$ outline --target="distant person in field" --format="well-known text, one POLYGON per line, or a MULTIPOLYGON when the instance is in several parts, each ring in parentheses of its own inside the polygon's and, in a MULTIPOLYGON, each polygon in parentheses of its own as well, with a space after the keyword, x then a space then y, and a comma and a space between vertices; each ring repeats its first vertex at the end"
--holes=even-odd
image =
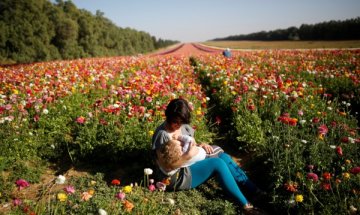
POLYGON ((226 48, 223 52, 223 56, 224 56, 228 58, 230 58, 232 56, 231 51, 229 48, 226 48))
POLYGON ((187 190, 195 188, 204 183, 211 178, 215 176, 222 188, 246 211, 250 211, 254 209, 253 205, 249 202, 240 189, 240 185, 245 187, 248 191, 256 196, 262 195, 262 191, 250 181, 246 174, 231 157, 231 156, 224 152, 219 153, 214 157, 202 159, 192 164, 188 163, 193 157, 199 153, 199 146, 208 154, 214 153, 214 148, 208 144, 202 143, 197 146, 194 136, 194 128, 190 125, 191 119, 191 108, 185 99, 179 98, 170 101, 166 108, 165 113, 166 118, 164 122, 158 126, 152 138, 152 147, 156 168, 155 174, 156 180, 162 181, 167 184, 167 190, 187 190), (170 150, 165 148, 171 146, 169 141, 179 137, 181 135, 187 135, 192 137, 190 141, 189 147, 184 153, 180 141, 175 142, 176 150, 170 150), (175 154, 173 155, 164 155, 165 152, 175 154), (166 160, 174 158, 171 163, 166 160))

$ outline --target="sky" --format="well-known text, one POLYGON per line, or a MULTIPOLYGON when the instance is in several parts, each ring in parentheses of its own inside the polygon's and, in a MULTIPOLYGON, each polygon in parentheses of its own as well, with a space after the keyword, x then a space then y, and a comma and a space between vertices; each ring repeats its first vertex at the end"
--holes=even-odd
POLYGON ((261 31, 269 31, 279 29, 284 29, 294 26, 299 28, 303 24, 315 24, 332 20, 343 20, 360 17, 360 0, 71 0, 80 9, 84 9, 94 14, 98 10, 104 13, 104 17, 108 18, 116 25, 123 28, 128 27, 140 31, 146 32, 158 39, 175 40, 182 42, 201 42, 217 38, 221 38, 233 35, 249 34, 261 31))

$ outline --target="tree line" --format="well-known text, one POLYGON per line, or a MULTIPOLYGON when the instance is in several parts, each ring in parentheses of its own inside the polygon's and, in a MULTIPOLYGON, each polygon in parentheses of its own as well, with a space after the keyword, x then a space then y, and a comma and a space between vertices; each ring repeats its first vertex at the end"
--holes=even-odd
POLYGON ((95 15, 83 9, 79 9, 70 1, 57 0, 55 4, 47 0, 0 0, 0 64, 9 63, 25 63, 63 59, 72 59, 90 57, 108 56, 131 55, 141 53, 145 53, 177 43, 177 41, 158 39, 148 33, 129 28, 122 28, 117 26, 104 16, 104 13, 98 10, 95 15))
POLYGON ((360 40, 360 17, 356 17, 358 18, 349 19, 342 21, 333 21, 324 22, 316 24, 302 24, 299 28, 295 27, 290 27, 286 29, 279 29, 271 31, 262 31, 245 35, 236 35, 230 36, 223 38, 217 38, 212 41, 235 40, 253 40, 268 41, 291 40, 360 40))

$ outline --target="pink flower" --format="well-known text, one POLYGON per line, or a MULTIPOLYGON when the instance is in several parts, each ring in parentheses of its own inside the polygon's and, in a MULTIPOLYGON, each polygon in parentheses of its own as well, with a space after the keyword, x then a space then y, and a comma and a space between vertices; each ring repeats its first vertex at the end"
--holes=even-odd
POLYGON ((21 199, 16 198, 14 199, 13 200, 13 204, 14 206, 18 206, 22 204, 22 203, 21 199))
POLYGON ((72 186, 66 186, 64 189, 64 191, 68 194, 74 194, 75 192, 75 188, 72 186))
POLYGON ((314 165, 309 165, 307 166, 310 170, 314 169, 314 165))
POLYGON ((148 102, 152 102, 152 97, 148 97, 150 96, 146 97, 146 101, 148 102))
POLYGON ((157 188, 161 191, 165 191, 166 189, 166 184, 165 184, 161 182, 157 182, 156 185, 157 188))
POLYGON ((124 200, 126 196, 127 195, 123 192, 120 192, 115 195, 115 196, 117 199, 124 200))
POLYGON ((153 191, 157 188, 152 184, 148 186, 148 189, 151 191, 153 191))
POLYGON ((298 113, 299 116, 303 116, 303 114, 304 114, 302 110, 299 110, 298 113))
POLYGON ((318 180, 318 175, 314 173, 308 173, 307 175, 307 179, 314 181, 312 182, 317 182, 318 180))
POLYGON ((16 181, 16 185, 17 185, 19 190, 20 190, 29 186, 30 185, 27 181, 23 179, 20 179, 16 181))
POLYGON ((82 116, 81 116, 77 118, 76 121, 76 122, 80 124, 84 124, 86 122, 86 118, 82 116))
POLYGON ((328 133, 328 129, 326 125, 325 124, 321 124, 323 125, 319 126, 318 130, 319 134, 326 135, 328 133))

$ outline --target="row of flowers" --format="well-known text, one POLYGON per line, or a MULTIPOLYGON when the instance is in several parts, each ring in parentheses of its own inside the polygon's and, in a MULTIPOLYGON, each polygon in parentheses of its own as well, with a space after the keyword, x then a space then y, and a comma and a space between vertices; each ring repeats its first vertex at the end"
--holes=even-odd
MULTIPOLYGON (((31 215, 47 213, 51 212, 52 208, 62 208, 64 211, 67 206, 71 205, 73 209, 76 209, 76 204, 79 204, 91 201, 92 199, 102 195, 101 190, 105 188, 101 185, 102 177, 98 178, 99 182, 96 179, 88 178, 88 188, 80 185, 79 190, 86 189, 86 191, 81 191, 77 194, 79 191, 71 184, 76 182, 71 177, 68 181, 64 175, 59 175, 53 180, 49 182, 48 188, 45 193, 42 193, 42 199, 39 201, 46 201, 50 203, 46 208, 36 208, 34 205, 40 202, 30 202, 23 198, 19 197, 15 197, 12 201, 11 206, 9 202, 2 207, 11 207, 15 210, 31 215), (96 194, 98 189, 100 194, 96 194)), ((121 186, 121 181, 118 179, 113 179, 110 183, 108 187, 110 189, 108 193, 105 193, 106 198, 111 200, 108 195, 113 194, 113 201, 120 203, 113 207, 105 203, 103 208, 98 208, 97 211, 99 215, 106 215, 113 212, 122 213, 131 213, 137 207, 136 202, 133 201, 131 196, 137 196, 136 191, 141 191, 144 198, 152 193, 157 192, 158 197, 156 201, 160 201, 157 203, 171 206, 175 206, 175 200, 172 198, 164 198, 164 194, 167 185, 166 181, 162 182, 154 182, 154 179, 150 178, 153 173, 153 170, 149 168, 144 168, 144 181, 141 181, 142 187, 136 182, 129 185, 121 186)), ((18 190, 17 196, 26 196, 27 189, 32 186, 26 179, 18 179, 15 183, 18 190)))
POLYGON ((208 80, 211 97, 219 101, 223 109, 232 110, 232 114, 216 116, 218 122, 227 121, 233 123, 240 142, 239 148, 245 148, 250 151, 254 151, 264 162, 265 169, 269 169, 268 173, 271 179, 268 183, 275 185, 273 189, 273 202, 280 208, 298 213, 311 211, 319 213, 325 213, 332 210, 347 211, 353 211, 359 208, 358 196, 359 168, 360 161, 357 153, 359 149, 360 138, 357 121, 358 115, 352 104, 356 104, 360 77, 358 72, 360 68, 359 50, 344 50, 276 51, 266 51, 234 53, 233 58, 223 58, 219 56, 201 56, 197 63, 197 71, 202 80, 208 80), (317 184, 318 175, 322 175, 326 178, 317 184), (338 195, 329 195, 334 192, 342 193, 338 195), (343 87, 347 90, 340 91, 343 87))

